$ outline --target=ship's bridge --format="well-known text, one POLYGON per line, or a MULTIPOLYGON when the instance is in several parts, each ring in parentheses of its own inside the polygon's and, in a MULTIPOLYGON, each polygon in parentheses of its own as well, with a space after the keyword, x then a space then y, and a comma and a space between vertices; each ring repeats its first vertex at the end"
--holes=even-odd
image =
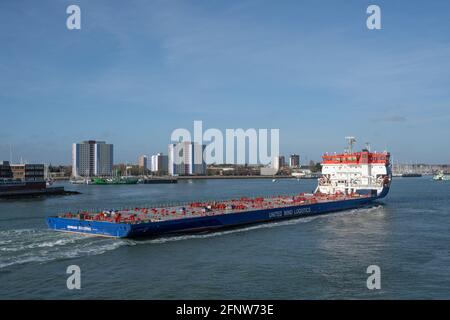
POLYGON ((334 164, 376 164, 389 165, 390 157, 390 152, 371 152, 367 150, 362 150, 364 151, 358 152, 346 153, 329 155, 327 153, 322 156, 323 161, 322 162, 323 165, 334 164))
POLYGON ((333 194, 337 192, 352 193, 362 189, 376 190, 379 194, 385 186, 389 186, 390 182, 390 153, 386 152, 371 152, 365 149, 359 152, 349 152, 331 155, 327 154, 323 155, 322 170, 322 176, 319 180, 318 191, 329 194, 333 194))

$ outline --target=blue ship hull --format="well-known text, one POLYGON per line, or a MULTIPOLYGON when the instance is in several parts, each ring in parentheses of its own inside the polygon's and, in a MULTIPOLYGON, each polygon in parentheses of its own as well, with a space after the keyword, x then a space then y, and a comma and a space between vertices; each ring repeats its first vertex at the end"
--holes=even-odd
POLYGON ((216 230, 226 228, 232 228, 246 225, 319 215, 334 212, 358 208, 368 205, 374 201, 387 195, 389 188, 387 187, 377 196, 367 197, 347 200, 326 202, 304 205, 293 206, 281 208, 265 209, 208 216, 184 218, 161 221, 132 224, 126 223, 117 223, 97 221, 90 221, 56 217, 51 217, 47 218, 47 223, 50 228, 59 231, 79 233, 122 238, 131 238, 154 237, 168 235, 216 230))

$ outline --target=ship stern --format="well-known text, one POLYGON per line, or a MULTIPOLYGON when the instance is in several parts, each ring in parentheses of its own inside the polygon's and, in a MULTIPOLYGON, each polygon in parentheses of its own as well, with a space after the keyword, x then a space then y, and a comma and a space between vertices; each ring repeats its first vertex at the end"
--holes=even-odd
POLYGON ((81 220, 65 218, 55 217, 47 217, 46 221, 49 228, 56 231, 85 234, 98 236, 102 236, 118 238, 123 238, 128 237, 131 231, 131 225, 124 223, 116 223, 101 221, 81 220))

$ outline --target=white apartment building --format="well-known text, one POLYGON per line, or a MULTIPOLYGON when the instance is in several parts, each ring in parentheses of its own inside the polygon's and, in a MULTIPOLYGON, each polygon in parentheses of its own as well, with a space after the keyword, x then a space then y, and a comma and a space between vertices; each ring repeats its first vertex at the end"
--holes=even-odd
POLYGON ((206 164, 203 157, 203 153, 206 147, 205 145, 201 145, 197 143, 188 141, 186 142, 180 142, 173 144, 169 144, 168 149, 168 170, 170 175, 206 175, 206 164))
POLYGON ((167 155, 163 155, 163 153, 159 153, 151 156, 151 166, 150 170, 154 173, 159 174, 167 174, 168 172, 168 157, 167 155))
POLYGON ((107 144, 103 141, 88 140, 81 143, 74 143, 72 147, 72 175, 75 177, 108 176, 112 176, 113 166, 113 144, 107 144))

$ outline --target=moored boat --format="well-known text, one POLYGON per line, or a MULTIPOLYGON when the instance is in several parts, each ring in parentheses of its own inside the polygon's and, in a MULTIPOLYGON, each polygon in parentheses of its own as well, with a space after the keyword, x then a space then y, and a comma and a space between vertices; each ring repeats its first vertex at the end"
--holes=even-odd
POLYGON ((97 185, 114 185, 133 184, 137 184, 138 182, 138 178, 132 177, 123 177, 103 178, 96 177, 92 178, 92 184, 97 185))
POLYGON ((422 177, 422 174, 418 173, 404 173, 400 176, 406 178, 422 177))
POLYGON ((439 172, 435 175, 433 176, 433 180, 438 181, 450 181, 450 174, 446 173, 445 173, 442 171, 439 172))
POLYGON ((69 182, 72 184, 91 184, 92 182, 93 181, 89 178, 85 178, 81 179, 71 179, 69 182))

